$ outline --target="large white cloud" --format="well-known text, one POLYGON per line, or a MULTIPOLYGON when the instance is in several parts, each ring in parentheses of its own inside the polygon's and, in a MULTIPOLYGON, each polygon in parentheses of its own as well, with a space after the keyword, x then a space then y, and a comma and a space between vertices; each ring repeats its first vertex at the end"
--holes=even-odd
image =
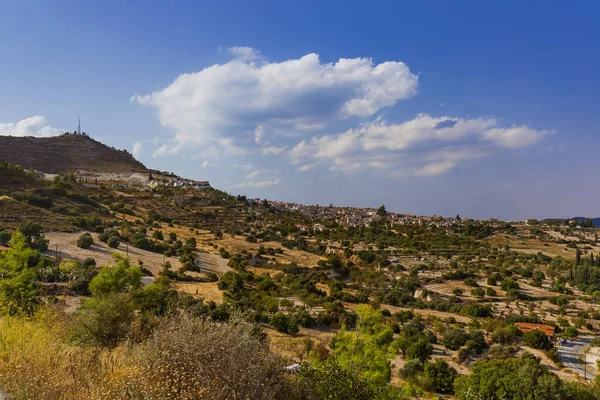
POLYGON ((157 155, 178 153, 184 146, 207 143, 217 138, 241 136, 250 131, 250 141, 259 144, 265 140, 265 124, 294 131, 309 131, 325 127, 328 123, 353 116, 370 116, 385 107, 393 105, 416 94, 418 79, 403 62, 392 61, 376 64, 369 58, 340 59, 333 63, 322 63, 317 54, 308 54, 300 58, 277 62, 269 62, 255 49, 244 47, 236 47, 229 50, 236 57, 228 62, 207 67, 198 72, 182 74, 166 88, 144 95, 133 96, 132 100, 155 109, 162 125, 175 130, 176 135, 172 143, 158 150, 157 155))
POLYGON ((460 160, 482 156, 485 149, 492 147, 517 148, 529 146, 542 140, 550 132, 546 130, 538 130, 525 126, 501 127, 495 118, 481 118, 469 119, 453 117, 435 117, 425 114, 419 114, 416 118, 401 123, 391 124, 381 119, 365 123, 341 133, 315 136, 308 140, 302 140, 290 150, 289 154, 294 165, 312 159, 330 163, 330 169, 351 172, 363 171, 369 169, 396 168, 395 175, 410 175, 429 176, 441 174, 453 168, 460 160), (411 166, 400 167, 407 164, 411 166))
POLYGON ((32 116, 34 117, 27 118, 15 123, 0 123, 0 135, 5 136, 32 136, 43 137, 56 136, 60 134, 61 130, 52 127, 48 125, 45 116, 32 116))

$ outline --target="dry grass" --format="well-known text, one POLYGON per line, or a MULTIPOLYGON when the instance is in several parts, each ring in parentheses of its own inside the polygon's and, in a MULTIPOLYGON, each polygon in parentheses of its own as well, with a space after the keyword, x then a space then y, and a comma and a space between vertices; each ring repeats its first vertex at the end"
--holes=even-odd
POLYGON ((277 399, 287 392, 282 366, 283 362, 254 337, 249 325, 241 321, 220 324, 183 315, 163 322, 149 339, 140 344, 130 343, 111 349, 76 346, 65 341, 69 328, 69 317, 56 311, 47 309, 33 318, 0 316, 0 385, 14 400, 29 399, 58 400, 181 399, 277 399))
POLYGON ((177 291, 189 294, 193 297, 198 298, 202 298, 206 301, 213 301, 217 304, 221 304, 223 301, 223 292, 218 289, 216 282, 201 283, 193 282, 174 282, 174 287, 177 291))
POLYGON ((301 327, 299 333, 294 336, 278 332, 270 327, 264 326, 268 338, 269 346, 275 353, 289 360, 299 361, 306 358, 307 354, 307 344, 310 340, 312 348, 321 345, 328 348, 332 338, 336 333, 329 329, 320 330, 301 327))

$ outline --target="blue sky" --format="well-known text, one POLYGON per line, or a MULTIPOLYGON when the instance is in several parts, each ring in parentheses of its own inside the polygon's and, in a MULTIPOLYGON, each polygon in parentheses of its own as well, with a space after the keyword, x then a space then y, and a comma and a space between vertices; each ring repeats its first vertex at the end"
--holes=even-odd
POLYGON ((595 24, 600 5, 591 1, 566 3, 557 1, 454 2, 446 1, 398 2, 286 2, 151 2, 0 1, 0 135, 49 135, 75 129, 78 116, 86 133, 110 145, 131 150, 150 168, 173 171, 185 177, 210 180, 216 188, 257 197, 306 203, 370 206, 385 204, 389 210, 408 213, 512 219, 600 215, 597 204, 600 139, 598 129, 600 102, 600 34, 595 24))

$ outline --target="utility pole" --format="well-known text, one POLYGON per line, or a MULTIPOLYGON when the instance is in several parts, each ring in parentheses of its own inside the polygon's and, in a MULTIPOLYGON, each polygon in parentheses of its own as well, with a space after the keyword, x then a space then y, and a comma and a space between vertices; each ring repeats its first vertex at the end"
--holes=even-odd
POLYGON ((587 382, 587 352, 584 352, 584 378, 587 382))

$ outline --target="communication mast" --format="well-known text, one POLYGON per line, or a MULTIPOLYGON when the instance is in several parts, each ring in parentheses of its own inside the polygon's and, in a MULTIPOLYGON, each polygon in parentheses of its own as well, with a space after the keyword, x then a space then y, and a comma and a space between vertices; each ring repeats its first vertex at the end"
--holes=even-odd
POLYGON ((78 125, 77 132, 80 136, 81 135, 81 131, 80 118, 78 118, 78 125))

